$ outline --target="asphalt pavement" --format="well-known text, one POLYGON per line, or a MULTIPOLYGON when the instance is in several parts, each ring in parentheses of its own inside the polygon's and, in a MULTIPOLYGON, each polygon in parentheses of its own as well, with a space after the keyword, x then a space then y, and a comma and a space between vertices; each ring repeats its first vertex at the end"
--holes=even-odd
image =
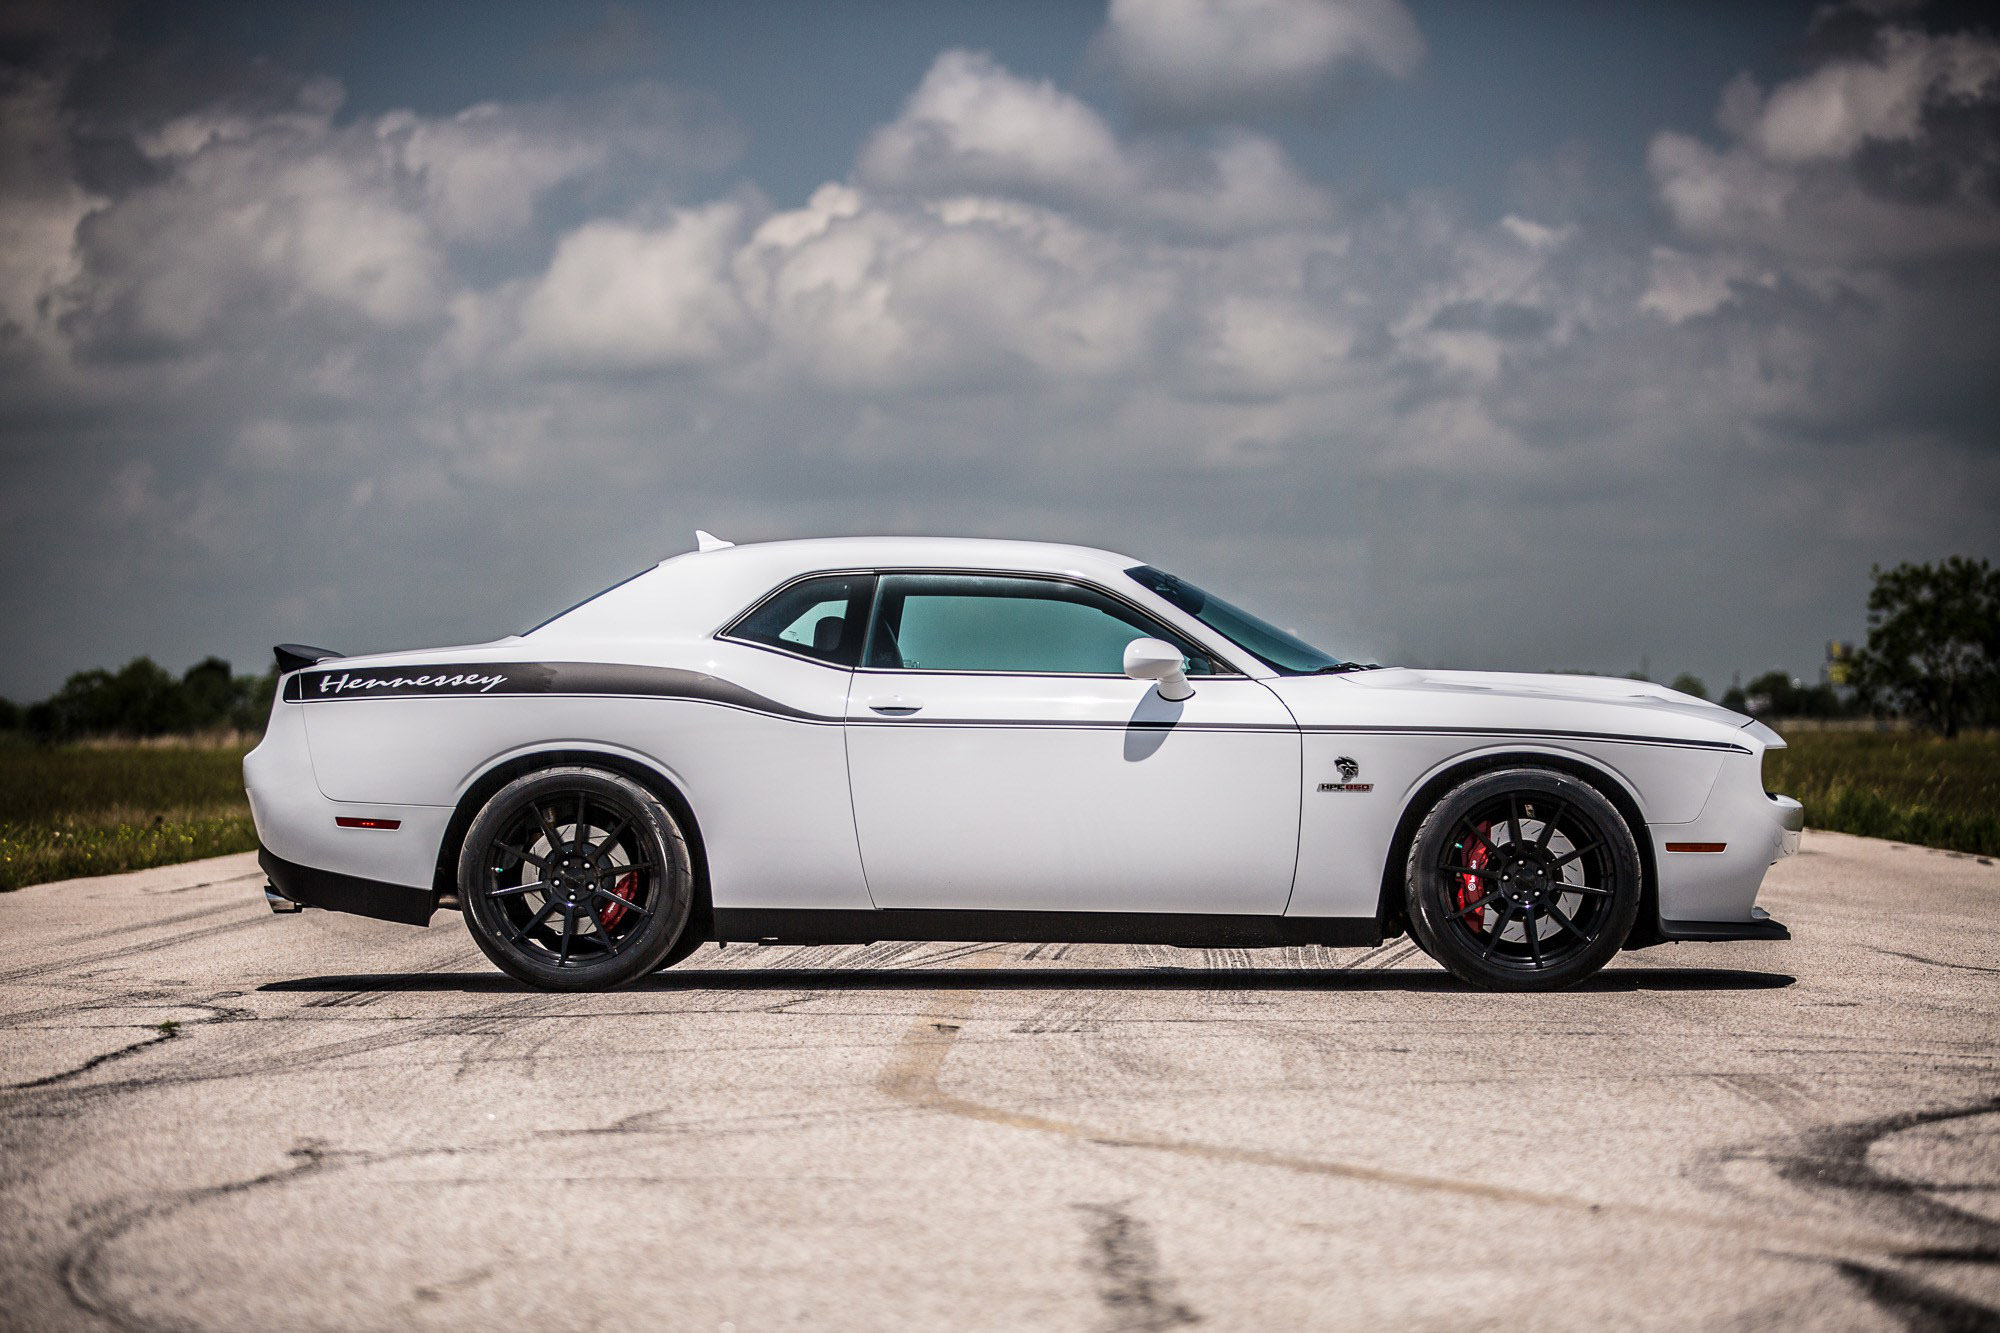
POLYGON ((2000 870, 1976 858, 1810 831, 1802 853, 1774 870, 1762 901, 1796 932, 1790 943, 1683 944, 1628 954, 1584 989, 1539 997, 1466 991, 1402 939, 1370 951, 898 944, 829 948, 713 946, 631 990, 583 997, 531 993, 490 970, 452 913, 423 930, 318 912, 271 916, 250 856, 0 894, 0 1326, 27 1328, 642 1326, 686 1328, 1667 1327, 1975 1328, 2000 1323, 2000 870))

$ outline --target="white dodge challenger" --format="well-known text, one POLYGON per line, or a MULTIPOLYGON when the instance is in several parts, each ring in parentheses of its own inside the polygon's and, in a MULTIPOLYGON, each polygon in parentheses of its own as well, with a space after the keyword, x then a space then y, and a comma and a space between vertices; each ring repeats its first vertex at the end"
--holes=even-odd
POLYGON ((701 533, 700 550, 662 562, 527 632, 480 645, 352 658, 285 644, 269 729, 244 766, 273 908, 318 907, 420 925, 454 905, 496 966, 533 986, 575 990, 619 986, 681 959, 704 942, 860 943, 883 939, 1130 942, 1196 947, 1373 946, 1404 931, 1459 979, 1496 990, 1550 989, 1589 977, 1617 951, 1673 941, 1788 938, 1754 902, 1767 866, 1797 848, 1802 808, 1763 789, 1761 757, 1784 742, 1763 724, 1669 689, 1623 679, 1381 668, 1342 661, 1163 570, 1099 549, 993 540, 853 538, 733 546, 701 533))

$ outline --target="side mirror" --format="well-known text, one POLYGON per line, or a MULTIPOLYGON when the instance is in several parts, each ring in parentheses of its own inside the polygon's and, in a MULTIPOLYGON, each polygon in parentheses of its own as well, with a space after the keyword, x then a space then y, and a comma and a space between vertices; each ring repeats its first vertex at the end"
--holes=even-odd
POLYGON ((1162 699, 1174 702, 1186 700, 1195 694, 1184 672, 1183 656, 1178 648, 1157 638, 1143 637, 1130 642, 1124 651, 1123 666, 1125 674, 1132 679, 1155 681, 1162 699))

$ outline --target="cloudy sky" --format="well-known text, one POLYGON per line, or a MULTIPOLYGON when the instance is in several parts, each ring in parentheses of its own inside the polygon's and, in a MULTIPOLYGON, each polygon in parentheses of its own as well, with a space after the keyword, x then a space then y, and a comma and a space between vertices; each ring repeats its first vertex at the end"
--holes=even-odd
POLYGON ((1241 0, 552 5, 14 3, 0 7, 0 695, 39 697, 72 671, 148 654, 176 669, 211 651, 253 670, 281 639, 359 650, 491 639, 690 544, 697 525, 737 540, 849 532, 967 533, 1072 540, 1122 549, 1235 596, 1347 657, 1438 665, 1700 672, 1714 688, 1778 664, 1814 676, 1825 638, 1859 636, 1870 563, 2000 551, 2000 39, 1972 7, 1241 0))

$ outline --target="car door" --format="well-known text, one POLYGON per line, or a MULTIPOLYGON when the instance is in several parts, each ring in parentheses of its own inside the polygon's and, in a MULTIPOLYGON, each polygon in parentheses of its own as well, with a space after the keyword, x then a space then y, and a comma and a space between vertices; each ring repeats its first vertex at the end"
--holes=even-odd
POLYGON ((1282 914, 1295 870, 1300 804, 1300 735, 1288 711, 1268 688, 1211 662, 1201 649, 1126 601, 1080 581, 1038 576, 911 572, 881 575, 861 670, 852 679, 847 714, 848 759, 856 825, 870 894, 879 908, 1282 914), (1168 703, 1152 684, 1123 676, 1122 653, 1131 639, 1150 636, 1176 643, 1187 656, 1193 697, 1168 703))

